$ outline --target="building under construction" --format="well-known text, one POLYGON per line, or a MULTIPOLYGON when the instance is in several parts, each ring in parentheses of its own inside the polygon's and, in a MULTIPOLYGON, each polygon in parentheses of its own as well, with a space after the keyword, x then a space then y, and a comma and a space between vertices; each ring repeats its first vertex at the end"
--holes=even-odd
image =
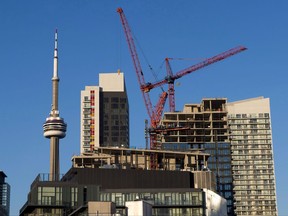
POLYGON ((193 149, 203 150, 211 155, 208 160, 208 168, 215 173, 217 192, 227 200, 228 211, 229 215, 277 215, 275 178, 272 145, 269 99, 261 97, 246 100, 228 103, 226 98, 204 98, 200 104, 186 104, 182 112, 166 112, 159 125, 160 129, 157 135, 157 142, 161 143, 163 149, 178 151, 190 151, 193 149), (176 131, 169 128, 178 128, 176 131))
MULTIPOLYGON (((193 215, 198 216, 211 215, 211 211, 218 216, 226 216, 226 201, 215 192, 215 182, 212 172, 207 169, 207 162, 209 155, 196 149, 190 152, 180 152, 164 150, 140 150, 125 148, 129 146, 127 128, 128 130, 128 101, 121 99, 126 99, 126 94, 114 94, 115 89, 108 89, 109 94, 104 102, 103 111, 104 115, 120 106, 123 112, 124 139, 107 139, 108 143, 115 143, 110 147, 100 147, 100 142, 95 143, 95 136, 101 136, 95 132, 93 122, 101 112, 99 107, 95 108, 95 104, 100 101, 100 91, 95 95, 94 88, 88 88, 82 98, 83 123, 84 141, 82 147, 83 155, 72 157, 73 166, 64 176, 60 176, 59 145, 59 139, 65 138, 66 124, 59 115, 58 102, 58 35, 56 30, 55 36, 54 59, 54 68, 52 80, 52 109, 43 126, 45 137, 50 139, 50 174, 39 174, 32 183, 27 201, 19 212, 21 216, 34 216, 44 215, 48 216, 99 215, 107 215, 116 214, 126 216, 132 207, 129 203, 139 199, 149 201, 153 215, 193 215), (114 109, 107 109, 110 104, 114 109), (158 163, 154 164, 156 158, 158 163), (88 154, 84 154, 87 150, 88 154)), ((108 118, 104 119, 101 125, 108 127, 119 126, 119 118, 111 115, 112 122, 108 122, 108 118)), ((118 72, 119 84, 125 90, 123 75, 118 72)), ((106 130, 108 138, 113 137, 113 132, 119 132, 119 127, 112 131, 106 130)))
POLYGON ((31 185, 27 202, 20 211, 21 216, 47 215, 60 216, 66 216, 94 214, 112 214, 127 215, 128 202, 139 200, 149 201, 153 209, 152 215, 185 215, 202 216, 213 215, 217 216, 252 215, 260 216, 264 215, 277 216, 276 194, 272 142, 269 99, 261 97, 247 100, 228 103, 226 98, 204 98, 200 104, 186 104, 182 112, 175 112, 174 81, 178 78, 243 51, 245 47, 240 46, 217 55, 178 72, 173 75, 168 59, 166 59, 167 76, 162 80, 155 83, 145 82, 143 74, 129 26, 122 9, 118 9, 122 22, 137 76, 150 120, 151 127, 147 130, 150 136, 150 149, 129 149, 129 127, 128 102, 122 75, 117 73, 118 80, 121 85, 121 95, 108 91, 106 96, 102 94, 103 106, 94 107, 101 101, 101 87, 87 87, 81 98, 81 155, 72 157, 72 168, 63 176, 59 178, 59 139, 65 137, 66 125, 63 119, 59 117, 58 102, 58 77, 57 32, 55 38, 53 85, 53 104, 50 116, 44 124, 44 136, 51 139, 51 154, 50 172, 47 176, 40 174, 31 185), (153 108, 148 94, 150 90, 168 83, 168 92, 163 92, 157 105, 153 108), (166 97, 169 97, 170 112, 165 113, 161 120, 166 97), (101 204, 108 202, 105 208, 108 212, 101 212, 101 204), (119 115, 119 105, 123 113, 119 115), (105 127, 101 132, 100 126, 105 127), (118 130, 122 123, 122 130, 118 130))

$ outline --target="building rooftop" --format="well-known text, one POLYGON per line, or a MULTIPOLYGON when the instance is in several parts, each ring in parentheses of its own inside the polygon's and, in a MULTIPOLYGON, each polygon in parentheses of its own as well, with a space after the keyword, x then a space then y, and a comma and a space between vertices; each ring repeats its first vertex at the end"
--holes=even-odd
POLYGON ((91 153, 85 153, 81 155, 72 157, 73 168, 82 168, 86 167, 97 168, 106 168, 129 169, 142 169, 147 170, 152 169, 151 163, 153 163, 153 158, 156 158, 158 166, 154 169, 159 170, 178 170, 197 171, 201 170, 207 166, 207 161, 210 155, 201 151, 198 149, 183 152, 179 151, 160 150, 142 149, 121 148, 109 147, 98 147, 95 152, 91 153))

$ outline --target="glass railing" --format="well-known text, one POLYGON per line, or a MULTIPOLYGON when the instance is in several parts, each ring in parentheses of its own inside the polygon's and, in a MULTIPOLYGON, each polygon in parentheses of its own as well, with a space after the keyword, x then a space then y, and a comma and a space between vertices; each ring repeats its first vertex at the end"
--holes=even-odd
POLYGON ((56 181, 61 181, 61 180, 64 175, 62 174, 60 174, 56 176, 49 173, 41 173, 37 175, 37 176, 31 185, 32 188, 37 182, 56 181))

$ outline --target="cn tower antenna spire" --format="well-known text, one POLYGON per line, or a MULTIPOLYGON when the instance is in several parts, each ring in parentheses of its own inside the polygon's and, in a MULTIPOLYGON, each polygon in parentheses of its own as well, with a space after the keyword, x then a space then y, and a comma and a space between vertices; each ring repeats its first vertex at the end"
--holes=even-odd
POLYGON ((54 49, 54 58, 52 83, 53 84, 52 97, 52 108, 51 113, 50 115, 55 117, 59 116, 58 105, 58 87, 60 79, 59 80, 58 73, 58 32, 56 28, 55 33, 55 37, 54 44, 55 42, 54 49))
POLYGON ((61 119, 59 115, 58 104, 58 87, 59 83, 58 70, 58 33, 56 28, 55 35, 54 60, 53 68, 52 87, 52 108, 49 117, 45 120, 47 121, 43 124, 44 136, 50 139, 50 166, 49 181, 58 181, 60 176, 59 161, 59 139, 66 137, 66 130, 67 126, 62 117, 61 119))
POLYGON ((53 78, 58 78, 58 33, 56 28, 55 33, 55 39, 54 54, 54 67, 53 74, 53 78))

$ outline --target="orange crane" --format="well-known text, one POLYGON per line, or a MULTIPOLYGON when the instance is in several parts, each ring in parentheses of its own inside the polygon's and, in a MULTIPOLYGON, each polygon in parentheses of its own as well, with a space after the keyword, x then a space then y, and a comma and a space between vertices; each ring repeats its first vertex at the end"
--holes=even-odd
MULTIPOLYGON (((207 59, 195 65, 189 67, 180 71, 173 75, 169 61, 169 57, 165 59, 166 63, 167 76, 163 79, 155 83, 145 82, 144 76, 140 62, 138 56, 132 35, 132 33, 125 15, 122 8, 118 8, 117 11, 119 13, 121 21, 125 34, 129 49, 137 76, 138 81, 144 100, 145 105, 150 119, 150 124, 152 129, 158 126, 162 116, 166 100, 169 94, 169 101, 170 111, 175 111, 175 100, 174 81, 182 77, 206 66, 224 59, 242 51, 246 50, 247 48, 240 46, 234 48, 210 58, 207 59), (164 85, 165 84, 169 84, 168 93, 164 91, 161 95, 155 109, 152 108, 152 104, 150 98, 149 93, 151 89, 164 85)), ((150 134, 150 149, 154 149, 156 146, 156 138, 154 134, 150 134)))

